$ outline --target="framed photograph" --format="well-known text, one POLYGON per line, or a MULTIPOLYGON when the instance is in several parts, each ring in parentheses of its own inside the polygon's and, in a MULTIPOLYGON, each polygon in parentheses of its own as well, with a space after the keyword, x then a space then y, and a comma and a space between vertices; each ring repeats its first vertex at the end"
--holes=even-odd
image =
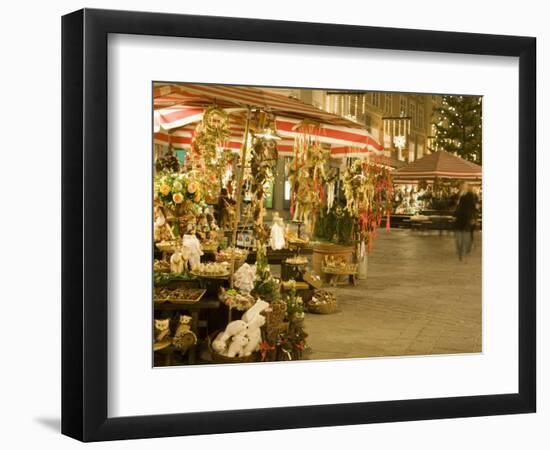
POLYGON ((536 104, 536 38, 298 22, 83 9, 62 17, 62 433, 83 441, 95 441, 536 412, 536 104))

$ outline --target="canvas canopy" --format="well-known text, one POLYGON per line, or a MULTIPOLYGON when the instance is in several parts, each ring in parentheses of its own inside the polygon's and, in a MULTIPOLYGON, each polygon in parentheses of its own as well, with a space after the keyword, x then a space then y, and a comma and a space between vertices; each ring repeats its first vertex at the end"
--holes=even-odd
POLYGON ((279 153, 292 153, 294 139, 300 132, 300 125, 305 118, 315 125, 309 125, 309 131, 314 133, 319 141, 329 146, 332 157, 359 157, 371 154, 378 155, 383 153, 383 146, 358 123, 327 112, 293 98, 255 88, 213 85, 177 84, 167 84, 156 87, 153 92, 155 142, 161 144, 170 144, 175 148, 190 149, 195 124, 201 120, 207 107, 214 104, 228 113, 230 120, 230 138, 226 144, 227 148, 237 151, 242 144, 246 114, 249 108, 255 108, 274 113, 277 134, 283 138, 278 144, 279 153))

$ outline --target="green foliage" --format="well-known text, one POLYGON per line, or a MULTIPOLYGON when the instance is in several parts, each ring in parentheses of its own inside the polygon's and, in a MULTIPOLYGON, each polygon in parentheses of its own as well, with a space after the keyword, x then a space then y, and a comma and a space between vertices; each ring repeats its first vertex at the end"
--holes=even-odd
POLYGON ((287 319, 291 321, 294 320, 299 320, 303 319, 305 310, 303 301, 301 297, 297 295, 295 288, 293 288, 285 293, 285 299, 287 306, 286 315, 287 313, 287 319))
POLYGON ((262 245, 257 249, 256 264, 256 277, 253 292, 265 301, 273 301, 280 298, 279 286, 272 276, 270 270, 266 254, 266 248, 262 245))
POLYGON ((436 148, 457 154, 463 158, 481 164, 482 162, 482 97, 476 96, 452 96, 443 96, 443 102, 440 108, 434 109, 432 120, 435 126, 436 132, 434 143, 436 148))
POLYGON ((197 278, 191 274, 185 273, 180 274, 172 273, 158 272, 154 272, 154 285, 157 286, 165 285, 173 281, 183 281, 194 280, 197 278))
POLYGON ((320 211, 316 221, 314 235, 316 239, 323 241, 344 245, 348 245, 352 243, 352 236, 354 220, 351 216, 348 211, 340 207, 333 208, 328 213, 325 205, 320 211))

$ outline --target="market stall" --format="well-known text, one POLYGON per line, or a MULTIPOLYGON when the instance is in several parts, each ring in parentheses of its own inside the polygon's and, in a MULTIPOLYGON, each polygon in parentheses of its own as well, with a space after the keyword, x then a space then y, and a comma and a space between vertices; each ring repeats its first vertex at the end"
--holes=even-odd
POLYGON ((436 151, 408 164, 392 173, 395 186, 394 212, 398 214, 413 215, 427 214, 432 215, 448 215, 454 208, 461 182, 466 181, 474 185, 479 192, 481 187, 482 167, 476 164, 444 151, 436 151))
POLYGON ((177 350, 183 362, 194 363, 196 348, 208 349, 201 362, 245 362, 301 359, 306 345, 305 312, 329 313, 335 311, 337 302, 334 294, 322 289, 322 274, 329 274, 334 284, 340 275, 349 276, 354 285, 360 263, 374 242, 377 228, 390 212, 392 185, 389 169, 375 160, 383 155, 383 148, 361 125, 291 98, 249 87, 162 84, 154 88, 154 107, 155 178, 154 182, 155 240, 155 348, 160 356, 177 350), (352 250, 353 256, 342 259, 328 253, 317 271, 312 270, 307 250, 316 249, 312 243, 321 222, 326 223, 334 213, 338 223, 350 222, 347 232, 338 234, 352 250), (274 210, 270 223, 266 223, 266 194, 280 155, 289 156, 286 168, 290 194, 290 213, 293 229, 274 210), (281 261, 280 275, 273 275, 269 255, 282 250, 290 252, 281 261))

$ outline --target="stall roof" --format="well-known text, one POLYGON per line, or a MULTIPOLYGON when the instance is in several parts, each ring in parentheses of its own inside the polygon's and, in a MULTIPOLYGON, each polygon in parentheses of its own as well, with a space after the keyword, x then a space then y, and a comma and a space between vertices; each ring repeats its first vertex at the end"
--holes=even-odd
MULTIPOLYGON (((180 129, 201 120, 205 107, 214 104, 232 114, 236 120, 248 108, 258 108, 275 114, 277 131, 286 139, 293 139, 297 132, 296 128, 303 119, 311 119, 319 124, 316 130, 322 142, 330 144, 335 156, 360 156, 369 152, 381 153, 384 147, 360 124, 345 118, 327 112, 293 98, 257 88, 238 86, 191 84, 164 84, 156 83, 153 93, 155 112, 155 129, 156 137, 160 138, 163 133, 171 134, 171 130, 180 129)), ((236 125, 235 141, 241 141, 242 135, 236 125)))
POLYGON ((232 108, 239 106, 243 108, 250 107, 272 112, 277 115, 283 115, 300 119, 307 118, 330 124, 343 126, 349 128, 364 129, 364 125, 326 111, 292 97, 288 97, 274 92, 253 87, 210 84, 163 84, 157 83, 153 93, 155 109, 168 107, 172 109, 177 109, 178 105, 186 107, 194 106, 203 107, 208 104, 216 103, 220 108, 232 108))
POLYGON ((458 179, 471 180, 480 179, 482 175, 482 167, 474 163, 444 151, 436 151, 415 161, 410 163, 394 172, 393 175, 394 181, 406 181, 423 180, 439 178, 458 179))

